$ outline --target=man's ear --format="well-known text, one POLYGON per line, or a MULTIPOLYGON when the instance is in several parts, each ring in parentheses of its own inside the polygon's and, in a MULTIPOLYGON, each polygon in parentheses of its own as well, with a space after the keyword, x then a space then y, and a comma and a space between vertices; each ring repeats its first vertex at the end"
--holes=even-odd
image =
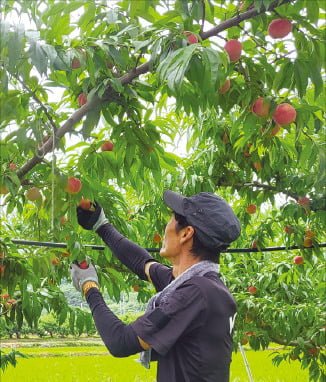
POLYGON ((187 226, 181 230, 182 235, 181 236, 181 243, 184 243, 193 238, 195 232, 193 226, 187 226))

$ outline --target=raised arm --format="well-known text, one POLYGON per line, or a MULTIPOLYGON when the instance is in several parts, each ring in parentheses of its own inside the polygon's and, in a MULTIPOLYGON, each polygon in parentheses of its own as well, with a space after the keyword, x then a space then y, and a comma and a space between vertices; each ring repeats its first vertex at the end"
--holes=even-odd
POLYGON ((91 210, 86 210, 80 207, 77 207, 77 214, 78 222, 84 229, 96 231, 98 234, 109 247, 117 258, 133 272, 139 276, 142 280, 151 281, 149 274, 149 267, 157 261, 143 248, 126 238, 113 227, 108 221, 101 206, 96 202, 91 210))
POLYGON ((109 247, 117 258, 133 272, 139 276, 143 280, 147 280, 151 281, 149 275, 149 269, 152 264, 156 261, 146 250, 135 243, 131 241, 126 238, 120 233, 110 224, 106 223, 101 226, 96 232, 109 247))

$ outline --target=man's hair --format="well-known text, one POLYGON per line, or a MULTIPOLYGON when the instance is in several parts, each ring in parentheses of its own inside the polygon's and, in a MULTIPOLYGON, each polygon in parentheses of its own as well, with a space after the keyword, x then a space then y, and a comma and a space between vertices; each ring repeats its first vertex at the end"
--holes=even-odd
MULTIPOLYGON (((220 252, 228 247, 227 245, 216 248, 208 248, 199 240, 195 230, 193 238, 193 245, 190 251, 194 257, 198 257, 202 260, 209 260, 219 264, 220 256, 220 252)), ((173 211, 176 221, 177 221, 176 230, 177 233, 184 228, 190 225, 184 216, 177 213, 173 211)))

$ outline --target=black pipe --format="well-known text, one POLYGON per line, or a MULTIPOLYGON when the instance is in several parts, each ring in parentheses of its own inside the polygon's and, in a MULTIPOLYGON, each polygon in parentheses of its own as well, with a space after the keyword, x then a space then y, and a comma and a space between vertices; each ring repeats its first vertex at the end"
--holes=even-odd
MULTIPOLYGON (((260 248, 262 249, 254 248, 229 248, 221 252, 223 253, 239 253, 262 252, 267 252, 283 251, 301 249, 310 249, 308 248, 294 245, 288 247, 284 246, 272 247, 260 248)), ((44 242, 38 241, 21 240, 17 239, 13 239, 11 240, 14 244, 36 246, 54 248, 67 248, 67 244, 65 243, 44 242)), ((83 245, 83 247, 90 249, 99 250, 103 250, 107 247, 103 246, 90 244, 88 245, 83 245)), ((143 248, 149 252, 159 252, 161 248, 143 248)), ((318 247, 326 247, 326 243, 318 244, 318 247)))

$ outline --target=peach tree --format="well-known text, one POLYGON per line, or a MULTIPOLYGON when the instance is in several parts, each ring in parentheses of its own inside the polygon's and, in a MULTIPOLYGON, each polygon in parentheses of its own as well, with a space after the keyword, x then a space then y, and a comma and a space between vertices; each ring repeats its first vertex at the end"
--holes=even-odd
POLYGON ((242 223, 242 234, 232 248, 248 248, 245 252, 228 250, 222 257, 223 276, 238 302, 235 336, 235 345, 247 343, 255 350, 266 348, 271 342, 286 346, 288 352, 274 356, 274 362, 300 362, 309 372, 311 380, 325 380, 321 365, 325 362, 325 312, 323 308, 325 220, 325 151, 324 105, 325 47, 322 19, 326 13, 323 1, 283 0, 265 0, 225 1, 220 0, 90 1, 43 1, 23 2, 8 0, 1 3, 1 54, 0 65, 1 87, 1 217, 1 314, 8 324, 37 326, 43 310, 54 313, 62 324, 68 317, 71 330, 82 331, 89 319, 85 312, 70 308, 59 286, 68 280, 68 266, 74 260, 92 259, 97 266, 102 288, 119 301, 121 291, 137 290, 140 301, 145 302, 153 292, 147 284, 138 280, 116 261, 109 250, 96 247, 102 244, 94 233, 84 231, 77 225, 75 207, 83 200, 99 200, 111 222, 127 237, 145 247, 158 249, 168 213, 162 202, 162 191, 168 188, 187 195, 203 191, 217 192, 232 204, 242 223), (45 246, 23 245, 12 239, 46 242, 45 246))

